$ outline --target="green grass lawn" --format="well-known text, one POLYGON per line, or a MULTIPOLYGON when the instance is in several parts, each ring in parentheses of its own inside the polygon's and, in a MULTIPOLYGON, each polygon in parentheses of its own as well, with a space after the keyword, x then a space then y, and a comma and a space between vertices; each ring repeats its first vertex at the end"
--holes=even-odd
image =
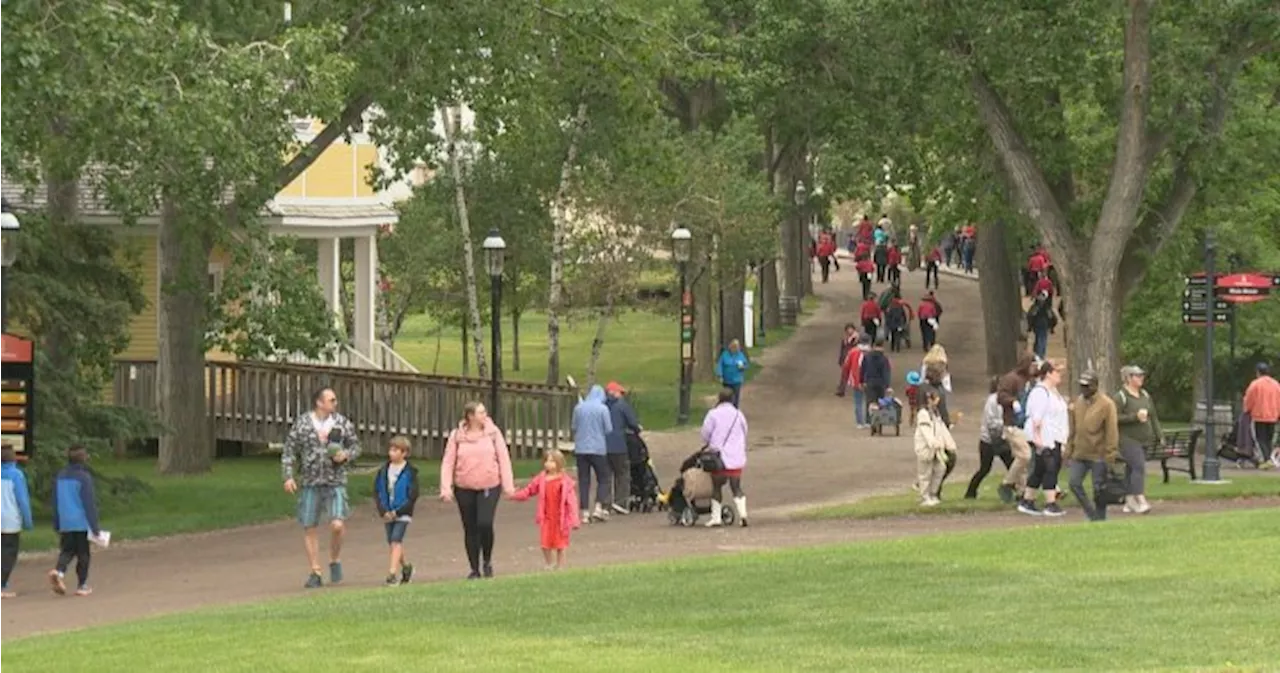
MULTIPOLYGON (((153 491, 133 495, 125 499, 102 498, 101 525, 120 540, 135 539, 228 528, 272 521, 294 516, 296 500, 282 491, 279 457, 260 457, 218 460, 209 474, 186 477, 162 477, 156 474, 154 459, 94 459, 92 469, 109 477, 134 476, 148 483, 153 491)), ((37 513, 35 530, 22 534, 24 550, 56 549, 57 542, 48 518, 37 513)), ((356 468, 367 467, 368 473, 351 475, 348 486, 350 499, 357 505, 372 499, 372 472, 376 464, 367 463, 356 468)), ((439 482, 439 460, 416 460, 423 490, 436 490, 439 482)), ((536 460, 518 460, 513 462, 517 478, 532 476, 540 469, 536 460)))
POLYGON ((1271 670, 1280 660, 1280 639, 1271 638, 1280 579, 1265 563, 1280 554, 1274 511, 1255 511, 958 534, 517 577, 350 592, 321 592, 294 599, 204 611, 70 633, 10 641, 2 661, 18 670, 115 671, 204 669, 226 671, 407 670, 438 671, 786 671, 1271 670))
MULTIPOLYGON (((967 500, 962 498, 971 474, 953 473, 943 491, 945 498, 941 505, 930 508, 920 507, 918 494, 908 491, 898 494, 872 496, 856 502, 818 507, 797 513, 794 517, 802 519, 873 519, 915 514, 956 514, 1008 510, 1009 506, 1000 501, 996 492, 1002 473, 997 470, 985 480, 977 499, 967 500)), ((1158 505, 1158 501, 1213 500, 1252 497, 1280 497, 1280 476, 1244 475, 1229 472, 1223 477, 1231 483, 1218 485, 1194 484, 1183 476, 1174 475, 1170 483, 1166 484, 1148 474, 1147 497, 1158 505)), ((1079 505, 1069 493, 1065 469, 1059 479, 1060 488, 1067 493, 1065 504, 1070 507, 1079 505)), ((1086 478, 1086 490, 1091 492, 1091 483, 1086 478)), ((1119 511, 1118 506, 1109 511, 1119 511)))
MULTIPOLYGON (((628 387, 633 404, 645 428, 656 430, 672 427, 677 417, 679 370, 679 334, 676 315, 637 310, 621 312, 607 330, 597 371, 600 384, 615 379, 628 387)), ((407 319, 395 343, 395 350, 424 373, 454 376, 461 375, 463 346, 460 326, 441 327, 427 315, 416 315, 407 319), (437 357, 437 331, 440 335, 438 362, 437 357)), ((546 316, 541 312, 530 312, 522 316, 520 323, 521 370, 513 371, 512 326, 508 318, 503 327, 504 377, 508 380, 545 382, 547 366, 546 316)), ((595 318, 587 316, 561 321, 561 370, 583 383, 597 324, 595 318)), ((704 400, 714 395, 717 387, 714 383, 696 383, 692 392, 694 416, 706 410, 704 400)), ((749 351, 749 357, 758 356, 764 346, 776 345, 793 333, 793 327, 767 333, 765 343, 749 351)), ((817 298, 806 298, 806 310, 817 308, 817 298)), ((759 367, 753 367, 747 375, 758 373, 759 367)))

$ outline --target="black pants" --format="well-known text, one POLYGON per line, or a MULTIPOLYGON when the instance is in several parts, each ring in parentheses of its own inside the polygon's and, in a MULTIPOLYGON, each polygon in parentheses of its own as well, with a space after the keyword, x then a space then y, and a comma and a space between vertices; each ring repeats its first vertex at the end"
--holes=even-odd
POLYGON ((20 533, 5 533, 0 536, 2 543, 3 579, 3 586, 7 588, 11 574, 16 564, 20 548, 20 533))
POLYGON ((871 285, 872 283, 870 274, 864 273, 860 273, 859 278, 862 288, 862 296, 864 299, 871 294, 871 285))
POLYGON ((904 327, 896 327, 891 329, 889 334, 891 351, 894 352, 899 352, 903 344, 907 343, 906 331, 904 327))
POLYGON ((90 567, 91 557, 91 545, 87 531, 60 533, 60 551, 55 568, 61 573, 65 573, 72 559, 76 559, 76 571, 78 582, 78 586, 82 587, 86 585, 90 567))
POLYGON ((829 256, 829 258, 833 266, 835 271, 840 271, 840 266, 838 262, 838 255, 833 254, 829 256))
POLYGON ((831 258, 827 256, 819 256, 819 263, 821 271, 821 283, 827 283, 828 281, 830 269, 830 262, 831 258))
POLYGON ((1057 488, 1062 459, 1062 451, 1061 444, 1055 444, 1052 448, 1046 448, 1032 445, 1032 463, 1031 472, 1026 484, 1028 488, 1046 491, 1053 491, 1057 488))
POLYGON ((865 403, 867 407, 868 414, 867 418, 870 419, 869 412, 869 408, 872 403, 878 404, 880 399, 884 397, 887 388, 887 384, 878 382, 864 382, 864 389, 865 403))
POLYGON ((480 572, 482 562, 485 567, 491 565, 492 553, 495 539, 494 524, 501 488, 497 486, 482 490, 455 488, 455 496, 463 526, 465 546, 469 564, 472 572, 480 572))
POLYGON ((877 339, 878 333, 878 326, 874 320, 863 320, 862 326, 863 331, 870 336, 873 342, 877 339))
POLYGON ((882 283, 886 281, 887 264, 878 262, 876 264, 876 282, 882 283))
POLYGON ((980 466, 971 479, 965 498, 976 498, 979 486, 983 480, 987 477, 991 470, 995 459, 999 458, 1007 470, 1012 466, 1013 458, 1011 450, 1006 441, 1001 440, 994 444, 982 441, 979 442, 980 466))
POLYGON ((921 319, 920 323, 922 347, 926 353, 936 342, 936 332, 933 327, 929 324, 928 319, 921 319))
POLYGON ((609 453, 607 457, 612 475, 611 481, 613 500, 611 504, 626 507, 629 503, 632 489, 631 480, 631 468, 628 453, 609 453))
POLYGON ((938 289, 939 285, 939 273, 938 264, 935 262, 928 262, 925 267, 926 275, 925 290, 929 289, 931 279, 933 289, 938 289))
POLYGON ((713 489, 713 497, 716 501, 723 502, 722 495, 723 488, 726 483, 729 485, 733 497, 744 497, 744 493, 741 484, 741 477, 730 477, 713 475, 712 481, 713 489))
POLYGON ((579 483, 579 501, 580 509, 584 511, 589 510, 592 503, 591 494, 591 476, 594 471, 597 488, 596 493, 596 502, 603 506, 607 506, 613 502, 610 493, 612 477, 609 462, 606 455, 593 455, 577 454, 575 458, 579 483))
POLYGON ((1276 423, 1255 422, 1253 424, 1254 433, 1256 442, 1263 461, 1270 460, 1273 454, 1276 423))
POLYGON ((887 268, 886 276, 889 282, 894 285, 900 284, 901 280, 901 268, 897 265, 889 265, 887 268))

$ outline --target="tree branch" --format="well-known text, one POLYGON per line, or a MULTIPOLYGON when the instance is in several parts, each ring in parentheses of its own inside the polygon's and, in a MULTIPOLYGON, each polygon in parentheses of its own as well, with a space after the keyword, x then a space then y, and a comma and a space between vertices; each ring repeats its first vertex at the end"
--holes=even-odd
POLYGON ((280 168, 276 175, 273 192, 278 192, 286 187, 303 172, 339 137, 349 129, 359 120, 372 103, 372 96, 366 92, 360 92, 350 98, 337 118, 328 124, 300 151, 280 168))

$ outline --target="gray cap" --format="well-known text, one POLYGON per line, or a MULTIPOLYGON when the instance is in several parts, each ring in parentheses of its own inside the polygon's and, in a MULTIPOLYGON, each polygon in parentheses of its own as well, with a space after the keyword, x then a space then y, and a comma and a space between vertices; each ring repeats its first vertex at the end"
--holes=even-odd
POLYGON ((1132 376, 1143 376, 1147 373, 1140 366, 1134 365, 1128 365, 1121 368, 1120 373, 1122 378, 1126 379, 1132 376))
POLYGON ((1098 383, 1098 376, 1093 370, 1086 370, 1079 375, 1078 383, 1082 386, 1096 386, 1098 383))

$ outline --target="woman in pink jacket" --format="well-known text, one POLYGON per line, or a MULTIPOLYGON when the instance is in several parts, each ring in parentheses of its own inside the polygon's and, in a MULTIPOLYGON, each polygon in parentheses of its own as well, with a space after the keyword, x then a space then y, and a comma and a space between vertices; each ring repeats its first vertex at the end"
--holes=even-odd
POLYGON ((494 521, 500 493, 514 494, 514 481, 508 447, 501 432, 488 416, 484 404, 475 401, 467 403, 464 409, 464 418, 459 427, 450 433, 442 463, 440 482, 440 497, 446 502, 456 501, 463 525, 466 551, 471 570, 468 579, 489 578, 493 576, 492 557, 494 542, 494 521))
POLYGON ((712 473, 714 494, 711 504, 710 520, 704 525, 714 527, 723 525, 721 504, 723 486, 727 483, 731 490, 740 525, 747 527, 747 504, 741 481, 747 458, 746 453, 748 428, 746 418, 734 404, 735 390, 725 387, 718 396, 718 404, 706 414, 701 431, 701 437, 709 451, 718 452, 724 468, 712 473))

